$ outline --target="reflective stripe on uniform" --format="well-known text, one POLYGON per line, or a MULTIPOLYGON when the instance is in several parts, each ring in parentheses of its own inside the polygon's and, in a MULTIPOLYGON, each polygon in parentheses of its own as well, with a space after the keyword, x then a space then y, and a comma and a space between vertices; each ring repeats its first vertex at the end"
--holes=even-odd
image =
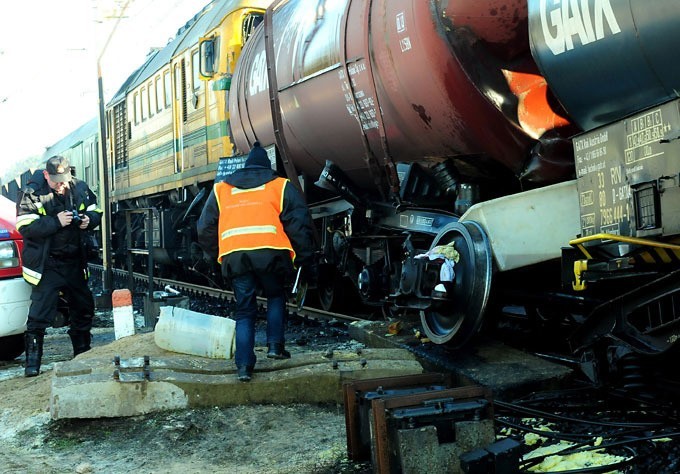
POLYGON ((32 270, 27 267, 23 266, 22 269, 22 276, 29 284, 36 285, 38 284, 42 276, 42 274, 33 270, 32 270))
POLYGON ((225 231, 221 234, 221 238, 224 239, 238 235, 251 234, 276 234, 277 232, 276 226, 272 225, 261 225, 259 226, 249 226, 230 229, 225 231))
POLYGON ((17 230, 22 227, 31 223, 41 218, 38 214, 25 214, 17 217, 16 224, 16 226, 17 230))
POLYGON ((232 188, 231 193, 232 195, 237 194, 245 193, 249 192, 262 191, 265 189, 265 185, 263 185, 253 188, 243 189, 245 188, 235 188, 237 187, 232 188))

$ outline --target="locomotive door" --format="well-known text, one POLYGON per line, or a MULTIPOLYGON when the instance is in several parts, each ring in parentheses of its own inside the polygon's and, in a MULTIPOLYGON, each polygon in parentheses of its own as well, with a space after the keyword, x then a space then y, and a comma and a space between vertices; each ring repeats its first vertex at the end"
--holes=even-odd
POLYGON ((187 118, 186 89, 186 78, 185 63, 183 59, 174 65, 173 70, 173 82, 174 86, 173 105, 173 124, 174 146, 175 168, 175 173, 179 173, 183 171, 184 167, 184 128, 187 118))

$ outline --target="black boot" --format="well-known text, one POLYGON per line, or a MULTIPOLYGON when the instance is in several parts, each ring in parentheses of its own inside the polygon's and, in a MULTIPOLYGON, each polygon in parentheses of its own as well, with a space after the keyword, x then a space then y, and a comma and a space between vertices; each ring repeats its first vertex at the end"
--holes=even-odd
POLYGON ((69 329, 68 333, 71 339, 75 358, 78 354, 91 350, 91 333, 88 331, 69 329))
POLYGON ((29 331, 25 333, 25 351, 26 355, 25 374, 26 377, 33 377, 39 375, 43 350, 44 332, 29 331))
POLYGON ((267 358, 276 359, 289 359, 292 355, 287 351, 285 349, 284 343, 268 343, 267 346, 268 347, 267 358))
POLYGON ((252 378, 253 367, 251 366, 242 366, 237 368, 238 370, 238 380, 242 382, 249 382, 252 378))

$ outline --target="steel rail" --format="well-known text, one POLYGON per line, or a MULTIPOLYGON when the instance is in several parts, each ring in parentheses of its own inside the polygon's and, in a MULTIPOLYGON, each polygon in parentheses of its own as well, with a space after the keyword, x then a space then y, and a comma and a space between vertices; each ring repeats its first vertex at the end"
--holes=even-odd
MULTIPOLYGON (((192 295, 204 295, 208 297, 231 300, 235 297, 233 291, 169 279, 163 278, 153 277, 154 283, 160 288, 165 288, 169 286, 173 289, 192 295)), ((329 320, 334 319, 350 322, 367 320, 367 319, 340 313, 331 312, 309 306, 304 306, 298 309, 295 304, 287 303, 287 307, 291 313, 296 313, 304 317, 329 320)), ((148 275, 143 273, 133 272, 133 278, 135 281, 146 282, 148 279, 148 275)), ((126 270, 118 269, 113 269, 114 275, 121 277, 127 277, 130 273, 126 270)), ((90 269, 100 272, 105 271, 102 265, 89 263, 90 269)), ((258 297, 258 301, 266 307, 266 298, 262 297, 258 297)))

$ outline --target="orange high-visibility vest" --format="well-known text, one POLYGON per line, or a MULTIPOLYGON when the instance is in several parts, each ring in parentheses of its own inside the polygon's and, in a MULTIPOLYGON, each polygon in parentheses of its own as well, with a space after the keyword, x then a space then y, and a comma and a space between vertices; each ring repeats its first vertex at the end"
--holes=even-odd
POLYGON ((295 252, 280 220, 280 214, 282 210, 284 191, 289 179, 277 178, 256 188, 246 189, 238 188, 224 182, 217 183, 213 189, 215 193, 219 209, 219 221, 218 225, 219 235, 218 260, 221 264, 223 256, 236 251, 263 249, 275 249, 288 250, 293 261, 295 257, 295 252))

